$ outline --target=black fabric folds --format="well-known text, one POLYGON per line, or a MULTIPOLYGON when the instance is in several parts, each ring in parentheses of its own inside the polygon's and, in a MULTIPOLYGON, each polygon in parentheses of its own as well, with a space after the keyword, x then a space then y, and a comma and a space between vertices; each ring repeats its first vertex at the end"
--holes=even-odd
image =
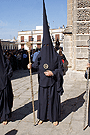
POLYGON ((4 89, 6 87, 7 83, 7 75, 5 71, 5 65, 3 53, 1 45, 1 39, 0 42, 0 91, 4 89))
POLYGON ((8 120, 9 116, 10 118, 11 113, 11 109, 13 105, 13 93, 11 81, 11 78, 13 74, 13 72, 10 62, 7 58, 3 56, 3 50, 2 52, 1 41, 0 43, 0 122, 2 122, 8 120))

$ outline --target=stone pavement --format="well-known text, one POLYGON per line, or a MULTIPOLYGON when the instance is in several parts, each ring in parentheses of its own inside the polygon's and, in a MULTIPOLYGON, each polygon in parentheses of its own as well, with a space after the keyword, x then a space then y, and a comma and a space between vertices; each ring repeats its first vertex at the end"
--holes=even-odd
MULTIPOLYGON (((83 131, 84 111, 85 100, 86 80, 84 77, 84 72, 77 71, 73 71, 70 69, 69 69, 64 77, 64 83, 63 85, 64 89, 64 93, 61 98, 61 103, 62 109, 61 114, 62 112, 61 121, 58 126, 55 127, 51 122, 45 122, 41 125, 34 126, 33 119, 32 104, 32 100, 30 88, 30 78, 28 70, 18 70, 14 72, 12 79, 12 84, 14 95, 14 100, 12 113, 12 117, 9 123, 6 125, 4 126, 1 122, 0 127, 0 135, 88 135, 90 134, 90 130, 89 126, 85 131, 83 131)), ((35 114, 37 118, 37 112, 38 92, 38 85, 37 74, 33 74, 33 88, 34 92, 35 108, 35 114)))

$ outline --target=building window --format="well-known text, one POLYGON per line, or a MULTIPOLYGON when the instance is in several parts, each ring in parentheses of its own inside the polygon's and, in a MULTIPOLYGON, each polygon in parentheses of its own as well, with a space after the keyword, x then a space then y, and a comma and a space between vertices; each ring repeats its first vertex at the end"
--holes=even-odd
POLYGON ((56 42, 58 38, 59 41, 59 34, 56 34, 55 37, 56 42))
POLYGON ((24 36, 21 36, 21 42, 24 42, 24 36))
POLYGON ((37 35, 37 42, 41 41, 41 35, 37 35))
POLYGON ((32 36, 29 36, 29 41, 32 41, 33 37, 32 39, 32 36))

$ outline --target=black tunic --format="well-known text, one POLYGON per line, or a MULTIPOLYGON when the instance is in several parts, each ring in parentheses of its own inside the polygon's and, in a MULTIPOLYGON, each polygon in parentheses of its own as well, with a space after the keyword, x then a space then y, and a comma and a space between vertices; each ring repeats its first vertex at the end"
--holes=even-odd
POLYGON ((4 58, 5 66, 5 72, 4 73, 7 81, 5 82, 7 82, 4 88, 5 89, 0 90, 0 122, 2 122, 8 119, 8 116, 9 118, 11 114, 11 110, 13 103, 13 94, 12 90, 11 79, 10 79, 13 73, 11 65, 8 59, 4 58))

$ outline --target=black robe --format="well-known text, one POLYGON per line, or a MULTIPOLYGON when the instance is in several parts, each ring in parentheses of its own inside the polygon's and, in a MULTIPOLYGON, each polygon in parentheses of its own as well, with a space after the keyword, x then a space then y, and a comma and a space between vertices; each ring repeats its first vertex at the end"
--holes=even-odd
POLYGON ((38 70, 38 80, 39 84, 38 97, 38 109, 37 118, 44 121, 48 119, 49 121, 54 122, 56 121, 60 121, 60 112, 61 108, 60 103, 60 95, 64 94, 63 93, 63 86, 62 88, 63 80, 63 68, 61 59, 59 55, 57 53, 57 65, 56 65, 54 70, 52 71, 54 75, 55 76, 51 76, 49 77, 50 79, 51 77, 51 82, 54 82, 49 86, 44 87, 46 83, 47 85, 47 80, 48 79, 43 80, 43 76, 45 76, 47 78, 48 78, 48 77, 44 75, 45 74, 41 75, 41 70, 39 68, 41 63, 40 63, 42 58, 41 57, 41 52, 37 57, 33 65, 32 66, 33 68, 37 68, 38 70), (43 87, 42 85, 43 83, 43 87))
POLYGON ((8 119, 11 115, 11 111, 13 104, 13 94, 11 82, 11 79, 10 79, 13 73, 13 71, 10 63, 9 60, 4 57, 5 66, 5 70, 4 73, 7 81, 6 82, 4 89, 0 90, 0 122, 2 122, 6 120, 8 120, 8 119))
POLYGON ((62 87, 63 81, 63 73, 62 62, 60 57, 59 54, 56 53, 54 49, 50 35, 48 23, 47 18, 45 6, 44 0, 43 1, 43 35, 42 48, 35 61, 32 67, 38 69, 38 79, 39 83, 38 98, 38 113, 37 115, 38 119, 42 120, 43 121, 47 120, 47 119, 52 122, 59 121, 60 119, 60 109, 61 111, 60 102, 60 95, 62 95, 63 91, 63 85, 62 87), (53 72, 53 76, 47 76, 43 73, 49 70, 53 72))

